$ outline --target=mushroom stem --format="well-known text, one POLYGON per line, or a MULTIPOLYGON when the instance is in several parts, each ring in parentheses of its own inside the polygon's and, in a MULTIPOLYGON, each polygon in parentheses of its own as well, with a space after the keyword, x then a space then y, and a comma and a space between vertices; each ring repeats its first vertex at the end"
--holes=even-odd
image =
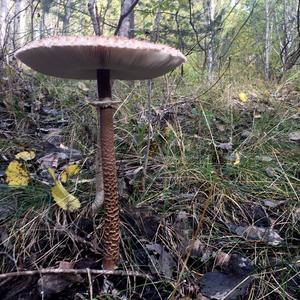
POLYGON ((115 110, 112 105, 100 105, 105 100, 111 101, 111 97, 110 74, 109 70, 100 69, 102 70, 97 70, 97 78, 99 101, 99 105, 97 105, 97 112, 100 130, 100 140, 98 143, 97 151, 101 151, 103 177, 104 193, 104 208, 105 212, 104 221, 104 230, 103 241, 104 251, 103 268, 108 270, 110 269, 114 269, 119 256, 119 242, 120 238, 119 227, 120 220, 119 219, 119 206, 117 180, 116 160, 115 156, 114 141, 113 115, 115 110))

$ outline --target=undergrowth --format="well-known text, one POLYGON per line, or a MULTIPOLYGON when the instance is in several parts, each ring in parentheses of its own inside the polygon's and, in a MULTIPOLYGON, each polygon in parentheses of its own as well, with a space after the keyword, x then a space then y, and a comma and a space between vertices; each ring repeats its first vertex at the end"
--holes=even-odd
MULTIPOLYGON (((299 167, 299 144, 289 139, 289 133, 300 130, 299 121, 296 117, 300 96, 293 85, 257 89, 264 85, 259 82, 241 86, 238 82, 221 82, 210 90, 205 85, 198 87, 173 74, 160 80, 150 82, 115 82, 113 88, 114 99, 123 101, 115 115, 115 131, 121 204, 122 234, 120 268, 148 273, 154 276, 152 282, 122 278, 114 281, 115 288, 130 299, 167 299, 171 294, 177 299, 195 299, 200 292, 201 280, 206 272, 223 270, 218 258, 219 253, 240 255, 250 261, 252 281, 243 299, 299 299, 299 222, 300 218, 299 205, 300 172, 299 167), (233 230, 233 226, 254 226, 275 229, 283 240, 277 245, 260 240, 251 240, 233 230), (172 262, 159 262, 157 251, 150 250, 152 244, 172 256, 172 262), (248 95, 248 102, 240 102, 239 93, 243 91, 248 95), (179 215, 183 215, 183 225, 177 225, 179 215), (201 244, 200 248, 195 247, 196 242, 201 244)), ((0 136, 1 160, 1 201, 14 212, 1 219, 1 251, 8 254, 1 256, 1 273, 9 272, 17 268, 26 269, 57 267, 59 261, 72 261, 90 268, 101 268, 101 229, 102 211, 91 220, 87 209, 95 196, 94 177, 94 162, 96 134, 96 113, 87 101, 96 97, 95 84, 56 80, 38 76, 31 83, 24 73, 18 79, 26 93, 19 97, 19 111, 6 102, 16 96, 11 93, 1 105, 2 118, 10 124, 0 136), (17 152, 26 149, 34 149, 40 157, 47 153, 49 145, 41 145, 42 132, 45 127, 61 129, 55 138, 68 147, 81 151, 80 176, 68 183, 67 188, 80 199, 83 207, 79 213, 68 214, 59 210, 51 200, 49 177, 34 164, 28 166, 32 173, 32 180, 28 188, 11 189, 5 184, 4 169, 17 152), (39 110, 41 106, 56 110, 51 116, 41 117, 39 110)), ((87 296, 90 289, 81 287, 80 291, 87 296)), ((95 291, 102 280, 93 283, 95 291)))

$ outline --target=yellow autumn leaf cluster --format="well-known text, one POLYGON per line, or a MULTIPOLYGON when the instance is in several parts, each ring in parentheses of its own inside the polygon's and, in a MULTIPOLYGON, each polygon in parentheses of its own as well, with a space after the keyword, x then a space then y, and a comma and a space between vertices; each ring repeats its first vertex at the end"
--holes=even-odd
POLYGON ((54 171, 52 168, 48 168, 48 171, 52 177, 54 181, 54 185, 51 189, 51 192, 54 199, 58 206, 65 210, 71 211, 71 212, 75 210, 80 208, 81 205, 78 199, 74 196, 69 193, 63 186, 61 182, 57 179, 54 171))
POLYGON ((25 166, 20 162, 16 160, 14 160, 9 163, 5 173, 6 175, 6 184, 7 182, 9 186, 27 186, 29 182, 29 174, 25 166))
POLYGON ((16 159, 20 159, 26 161, 28 161, 34 159, 36 155, 34 151, 23 151, 21 152, 20 152, 17 154, 15 156, 16 159))
POLYGON ((61 182, 66 183, 69 178, 70 177, 75 175, 79 173, 80 169, 80 167, 79 166, 75 164, 70 164, 72 165, 67 166, 63 171, 60 176, 61 182))
POLYGON ((248 101, 248 97, 244 92, 240 92, 239 94, 239 98, 241 102, 246 103, 248 101))

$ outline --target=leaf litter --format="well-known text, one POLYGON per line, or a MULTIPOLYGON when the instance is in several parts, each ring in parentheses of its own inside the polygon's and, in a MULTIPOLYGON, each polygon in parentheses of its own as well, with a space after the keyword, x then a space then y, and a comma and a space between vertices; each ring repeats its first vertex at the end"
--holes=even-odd
MULTIPOLYGON (((289 229, 287 220, 297 221, 299 208, 294 209, 292 214, 287 210, 294 200, 287 194, 287 200, 276 195, 267 197, 262 188, 252 186, 251 192, 246 192, 253 180, 252 176, 247 177, 242 173, 230 175, 237 183, 233 190, 226 183, 226 177, 222 174, 223 170, 206 165, 202 175, 206 176, 205 172, 219 180, 217 185, 213 185, 192 173, 178 174, 182 171, 175 162, 174 156, 167 163, 162 160, 167 148, 160 140, 153 137, 156 148, 151 154, 147 176, 151 179, 151 188, 145 196, 140 181, 144 171, 138 152, 139 148, 129 142, 130 156, 122 153, 122 157, 119 161, 120 170, 124 173, 126 190, 122 214, 124 225, 122 229, 124 236, 121 266, 149 272, 159 281, 165 283, 156 286, 137 280, 137 286, 143 286, 142 290, 137 287, 133 294, 143 294, 144 299, 153 299, 159 294, 161 299, 167 299, 179 272, 183 268, 182 261, 188 253, 193 239, 191 255, 188 260, 185 278, 178 290, 179 299, 230 299, 245 298, 253 279, 254 268, 259 267, 263 260, 254 253, 258 245, 261 251, 272 251, 280 258, 280 251, 284 251, 285 243, 291 243, 292 249, 294 240, 286 241, 282 238, 289 229), (213 201, 210 205, 200 232, 195 236, 201 213, 208 195, 212 195, 213 201), (239 188, 243 189, 244 195, 263 205, 266 209, 252 208, 244 204, 244 196, 239 193, 239 188), (168 164, 174 168, 172 178, 160 174, 161 170, 168 171, 168 164), (139 197, 143 197, 143 207, 131 206, 139 197), (274 223, 274 219, 281 221, 280 227, 274 223), (196 192, 201 185, 201 198, 196 192), (137 252, 145 259, 137 260, 137 252), (226 194, 220 201, 218 196, 226 194), (220 181, 225 183, 222 189, 220 181), (192 197, 184 197, 186 193, 192 197)), ((17 249, 19 260, 15 261, 7 257, 1 258, 8 271, 15 270, 15 262, 19 268, 33 269, 37 266, 57 266, 57 261, 69 259, 82 262, 79 268, 101 268, 101 219, 99 215, 95 220, 83 212, 84 204, 76 213, 65 213, 60 210, 55 210, 53 215, 41 211, 30 210, 24 213, 18 226, 9 222, 3 233, 2 245, 9 255, 17 249), (100 234, 95 232, 95 227, 100 228, 100 234), (88 226, 83 220, 90 220, 88 226), (15 234, 10 228, 15 228, 15 234)), ((60 183, 66 179, 66 187, 59 185, 59 195, 62 187, 66 189, 71 182, 68 180, 73 172, 64 172, 68 167, 77 165, 87 154, 72 148, 65 148, 62 128, 68 126, 68 114, 58 108, 54 109, 50 107, 43 107, 42 127, 36 130, 43 136, 36 145, 20 146, 14 151, 6 151, 5 168, 14 158, 14 154, 23 151, 35 151, 36 157, 27 161, 19 158, 20 162, 28 165, 31 180, 28 184, 29 189, 34 182, 45 182, 44 186, 49 192, 49 177, 40 176, 49 167, 54 167, 56 174, 61 174, 60 183), (60 128, 56 131, 53 124, 59 124, 60 128)), ((246 159, 247 147, 251 148, 258 132, 252 129, 253 116, 262 118, 271 110, 269 102, 259 106, 257 96, 247 92, 248 99, 243 104, 239 98, 238 112, 248 121, 239 128, 225 122, 217 124, 216 128, 223 136, 215 142, 217 151, 232 155, 230 166, 238 173, 243 167, 246 159), (233 130, 233 141, 226 134, 228 128, 233 130), (246 141, 244 145, 237 145, 239 140, 246 141)), ((180 129, 187 140, 195 134, 203 136, 203 126, 199 132, 193 132, 196 123, 201 121, 201 110, 191 105, 179 106, 159 108, 157 113, 153 113, 153 125, 157 131, 160 125, 163 131, 165 124, 173 130, 166 135, 168 142, 174 140, 173 133, 180 129)), ((83 276, 83 282, 63 276, 43 276, 44 282, 35 277, 27 281, 23 279, 22 287, 17 286, 13 294, 5 285, 0 288, 1 295, 21 295, 23 287, 31 289, 33 295, 40 295, 44 285, 53 297, 63 297, 65 288, 85 295, 89 281, 83 276)), ((116 296, 124 298, 129 280, 120 277, 110 279, 116 296)), ((204 156, 208 153, 207 140, 197 150, 191 169, 200 162, 205 161, 204 156)), ((259 163, 273 163, 271 152, 257 154, 254 159, 259 163)), ((92 276, 93 288, 100 294, 101 279, 92 276)), ((277 182, 273 183, 275 177, 270 179, 270 183, 277 185, 274 190, 287 190, 286 186, 282 187, 277 182)), ((119 141, 125 142, 127 137, 118 131, 119 141)), ((86 86, 80 85, 81 91, 88 93, 86 86)), ((80 167, 80 176, 87 170, 80 167)), ((5 126, 11 128, 12 122, 8 121, 5 126)), ((92 164, 88 160, 87 169, 92 168, 92 164)), ((46 93, 40 97, 48 101, 46 93)), ((211 121, 215 118, 207 114, 211 121)), ((15 211, 18 203, 13 204, 15 211)))

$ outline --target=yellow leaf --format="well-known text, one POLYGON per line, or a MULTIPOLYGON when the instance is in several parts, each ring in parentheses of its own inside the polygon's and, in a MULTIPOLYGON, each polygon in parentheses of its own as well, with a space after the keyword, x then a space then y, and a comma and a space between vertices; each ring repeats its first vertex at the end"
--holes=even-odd
POLYGON ((36 155, 34 151, 23 151, 15 155, 16 160, 17 159, 21 159, 25 161, 28 161, 34 159, 36 155))
POLYGON ((168 123, 164 130, 164 135, 166 139, 169 139, 173 137, 174 135, 174 129, 171 124, 168 123))
POLYGON ((297 112, 300 113, 300 107, 298 107, 297 112))
POLYGON ((233 164, 234 165, 239 165, 240 163, 240 154, 241 153, 237 152, 235 154, 235 160, 233 164))
POLYGON ((51 192, 54 199, 58 206, 65 210, 71 211, 71 212, 75 210, 80 208, 81 205, 79 201, 76 197, 72 195, 65 189, 60 181, 56 179, 56 177, 53 169, 48 167, 48 171, 53 178, 55 185, 51 188, 51 192))
POLYGON ((26 169, 23 164, 15 160, 11 162, 10 162, 7 168, 5 173, 6 175, 6 182, 7 182, 9 186, 27 186, 29 182, 29 175, 26 169))
POLYGON ((63 171, 60 176, 61 182, 66 183, 69 178, 70 177, 75 175, 79 173, 80 169, 80 167, 79 166, 75 164, 70 164, 72 165, 67 166, 63 171))
POLYGON ((248 97, 244 92, 240 92, 242 93, 239 93, 239 97, 240 101, 244 103, 248 101, 248 97))

